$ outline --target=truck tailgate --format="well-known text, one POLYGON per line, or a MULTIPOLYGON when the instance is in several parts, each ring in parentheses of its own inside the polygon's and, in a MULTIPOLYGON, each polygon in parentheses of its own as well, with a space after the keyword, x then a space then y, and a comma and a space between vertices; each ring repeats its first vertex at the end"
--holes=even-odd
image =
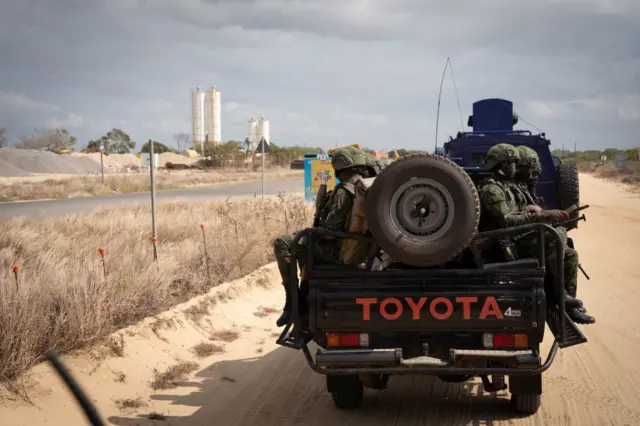
POLYGON ((311 291, 309 296, 310 322, 312 329, 334 332, 359 331, 363 332, 406 331, 434 332, 439 331, 491 331, 506 329, 516 331, 524 331, 536 328, 540 318, 544 318, 544 270, 519 270, 512 274, 498 272, 454 278, 450 273, 427 280, 406 275, 398 276, 394 272, 369 274, 365 271, 358 277, 348 278, 329 273, 325 276, 320 271, 311 278, 311 291))

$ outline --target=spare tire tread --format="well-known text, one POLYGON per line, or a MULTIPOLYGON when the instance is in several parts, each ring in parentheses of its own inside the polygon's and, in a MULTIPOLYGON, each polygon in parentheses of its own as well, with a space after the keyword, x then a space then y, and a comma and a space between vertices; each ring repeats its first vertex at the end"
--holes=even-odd
MULTIPOLYGON (((467 247, 476 234, 480 218, 480 203, 478 191, 473 181, 464 169, 454 162, 445 157, 437 155, 425 153, 408 154, 402 157, 388 165, 377 177, 375 181, 385 180, 385 176, 392 175, 408 161, 424 158, 437 161, 444 164, 449 168, 455 170, 456 174, 462 178, 463 186, 471 194, 473 201, 473 226, 474 232, 468 234, 468 238, 461 242, 455 250, 448 250, 449 255, 447 259, 440 258, 440 261, 434 264, 430 262, 419 262, 422 264, 417 264, 400 259, 398 261, 420 267, 436 266, 438 264, 442 264, 453 258, 462 252, 467 247)), ((369 221, 369 227, 375 232, 376 224, 369 221)))

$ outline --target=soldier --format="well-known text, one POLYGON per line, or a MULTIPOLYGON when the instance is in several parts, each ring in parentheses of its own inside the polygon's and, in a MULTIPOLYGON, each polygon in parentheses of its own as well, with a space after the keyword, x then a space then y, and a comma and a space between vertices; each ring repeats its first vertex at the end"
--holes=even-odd
POLYGON ((519 155, 519 160, 516 167, 515 183, 521 191, 527 206, 527 211, 538 212, 542 210, 540 206, 540 200, 536 195, 536 188, 540 174, 542 170, 538 155, 535 150, 523 145, 517 147, 519 155))
POLYGON ((375 158, 376 157, 369 153, 364 153, 366 158, 366 162, 367 172, 365 178, 369 178, 377 176, 377 175, 381 170, 380 164, 379 160, 375 158))
MULTIPOLYGON (((321 213, 322 217, 319 223, 319 227, 331 231, 346 232, 348 226, 354 199, 354 185, 357 180, 362 178, 367 172, 365 156, 359 152, 354 154, 348 149, 339 149, 333 155, 331 161, 334 170, 340 182, 328 196, 329 200, 321 213)), ((291 286, 292 268, 296 268, 297 261, 291 257, 291 247, 294 236, 285 234, 278 237, 274 240, 274 252, 281 276, 285 291, 286 299, 282 314, 277 321, 277 326, 282 327, 290 321, 292 313, 292 303, 291 286)), ((315 240, 312 248, 314 260, 329 263, 341 263, 340 253, 341 249, 340 240, 329 237, 319 240, 315 240)), ((298 249, 302 255, 298 261, 304 260, 303 247, 306 243, 301 241, 298 249)))
MULTIPOLYGON (((532 149, 526 146, 518 146, 519 158, 515 180, 516 185, 527 205, 524 210, 541 212, 542 208, 539 205, 539 199, 535 194, 535 190, 539 176, 542 170, 538 154, 532 149)), ((579 261, 579 257, 576 250, 567 246, 567 232, 565 227, 555 227, 556 231, 560 234, 564 244, 566 269, 565 274, 565 287, 567 294, 571 296, 576 302, 567 303, 567 309, 575 309, 580 312, 568 312, 575 322, 586 323, 591 323, 596 322, 594 318, 586 314, 586 309, 582 306, 582 302, 577 299, 577 273, 579 261)), ((520 245, 527 244, 530 248, 535 247, 537 241, 537 235, 526 236, 522 241, 520 245)), ((551 261, 550 264, 551 270, 555 270, 555 260, 554 247, 548 247, 551 261)))
MULTIPOLYGON (((515 176, 517 162, 519 158, 518 150, 514 146, 507 144, 499 144, 492 147, 487 153, 484 164, 493 172, 493 177, 484 182, 479 191, 480 200, 482 205, 481 226, 484 230, 518 226, 530 223, 554 223, 569 219, 569 215, 564 210, 545 210, 534 212, 523 211, 526 205, 520 196, 513 180, 515 176)), ((567 311, 574 321, 585 324, 592 323, 596 320, 577 310, 582 306, 581 302, 566 293, 566 303, 567 311)), ((572 282, 573 277, 577 276, 577 262, 565 253, 565 282, 572 282)), ((532 245, 531 241, 517 241, 517 246, 522 255, 529 251, 532 245)), ((546 251, 548 264, 553 265, 554 258, 554 243, 550 242, 546 251)), ((551 265, 550 272, 555 274, 555 269, 551 265)))

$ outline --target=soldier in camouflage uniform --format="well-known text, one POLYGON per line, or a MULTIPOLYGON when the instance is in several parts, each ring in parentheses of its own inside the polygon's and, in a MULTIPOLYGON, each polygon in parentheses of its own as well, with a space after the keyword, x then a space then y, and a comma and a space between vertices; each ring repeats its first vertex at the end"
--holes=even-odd
MULTIPOLYGON (((340 182, 328 196, 329 200, 322 212, 319 227, 332 231, 347 232, 355 195, 354 190, 354 183, 367 173, 366 158, 361 152, 344 149, 339 149, 333 155, 331 160, 333 168, 340 182)), ((291 318, 292 312, 292 303, 291 286, 292 268, 296 267, 297 262, 291 256, 291 246, 293 242, 293 236, 284 234, 276 238, 274 242, 274 253, 282 279, 282 283, 285 289, 286 299, 282 314, 277 321, 277 326, 281 327, 287 324, 291 318)), ((340 240, 329 237, 319 240, 315 240, 312 248, 314 261, 329 263, 341 263, 340 254, 340 240)), ((306 250, 299 246, 298 252, 304 255, 306 250)), ((297 261, 304 261, 303 255, 297 261)), ((302 247, 306 242, 300 242, 302 247)))
MULTIPOLYGON (((499 144, 492 147, 488 152, 485 159, 486 167, 493 171, 493 177, 484 182, 480 187, 479 194, 482 207, 481 225, 486 229, 482 230, 510 227, 532 223, 546 223, 550 224, 569 219, 569 215, 562 210, 545 210, 533 212, 525 211, 526 203, 520 196, 519 191, 513 180, 516 173, 516 165, 519 159, 519 152, 514 146, 507 144, 499 144)), ((596 321, 578 310, 582 306, 582 302, 566 293, 566 303, 567 311, 574 321, 585 324, 596 321)), ((575 258, 570 252, 565 252, 565 283, 575 283, 577 276, 577 254, 575 258)), ((537 241, 524 238, 516 242, 519 254, 524 257, 535 255, 534 249, 537 241)), ((549 241, 546 252, 550 272, 555 274, 555 241, 549 241)))
POLYGON ((527 206, 527 211, 535 212, 539 212, 543 209, 540 206, 540 200, 536 195, 536 187, 542 170, 538 155, 535 150, 523 145, 517 147, 519 155, 519 160, 516 167, 515 183, 520 190, 527 206))
MULTIPOLYGON (((540 201, 535 192, 539 176, 542 170, 538 154, 532 149, 526 146, 518 146, 519 158, 515 179, 517 187, 521 194, 521 197, 527 205, 526 210, 531 211, 541 212, 540 201)), ((577 295, 577 272, 579 261, 579 257, 576 250, 567 246, 567 231, 565 227, 554 227, 563 240, 565 253, 565 288, 567 293, 573 300, 567 303, 567 309, 576 309, 581 313, 573 312, 568 312, 576 322, 585 323, 591 323, 596 320, 586 314, 586 310, 578 299, 575 299, 577 295), (579 314, 580 318, 576 319, 579 314)), ((538 236, 531 236, 526 237, 522 243, 528 243, 532 246, 536 245, 538 236)), ((552 268, 554 262, 552 261, 550 265, 552 268)), ((553 258, 555 261, 555 256, 552 251, 553 258)))
POLYGON ((365 152, 364 154, 366 158, 366 165, 367 171, 365 176, 362 177, 368 178, 377 176, 377 175, 380 171, 379 161, 372 154, 368 153, 365 152))

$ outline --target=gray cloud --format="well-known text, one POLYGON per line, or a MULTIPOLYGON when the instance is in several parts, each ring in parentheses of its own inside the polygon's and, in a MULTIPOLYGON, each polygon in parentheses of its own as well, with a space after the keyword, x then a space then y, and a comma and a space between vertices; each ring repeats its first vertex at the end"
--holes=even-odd
MULTIPOLYGON (((534 2, 456 0, 448 2, 408 0, 232 0, 92 0, 25 0, 4 5, 0 21, 0 125, 6 125, 13 139, 34 127, 67 126, 84 143, 115 126, 125 128, 138 142, 150 138, 170 142, 172 133, 190 130, 190 89, 215 84, 222 92, 223 139, 244 139, 247 117, 265 115, 271 120, 272 139, 283 144, 301 143, 331 145, 356 141, 376 148, 433 146, 438 88, 446 57, 451 55, 465 123, 473 101, 489 96, 511 99, 524 119, 547 132, 552 140, 589 147, 638 145, 640 106, 640 2, 624 0, 541 0, 534 2)), ((452 82, 448 75, 443 89, 440 140, 460 130, 460 119, 452 82)))

